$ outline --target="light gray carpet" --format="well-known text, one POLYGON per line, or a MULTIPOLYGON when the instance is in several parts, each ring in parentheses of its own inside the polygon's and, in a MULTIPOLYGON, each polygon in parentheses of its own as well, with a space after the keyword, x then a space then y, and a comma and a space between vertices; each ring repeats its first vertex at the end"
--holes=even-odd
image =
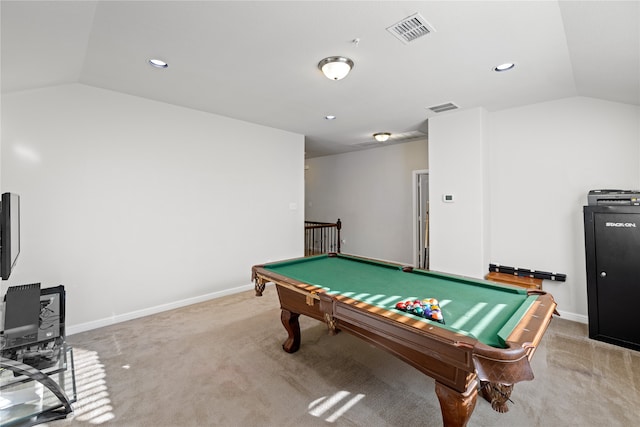
MULTIPOLYGON (((67 419, 48 423, 50 427, 108 425, 115 426, 393 426, 443 425, 433 380, 388 354, 344 333, 328 337, 324 323, 301 316, 302 346, 299 352, 289 355, 280 348, 287 335, 280 321, 280 312, 275 288, 269 285, 260 299, 250 291, 67 337, 75 352, 78 396, 74 414, 67 419)), ((469 426, 636 426, 640 417, 640 353, 587 339, 587 326, 555 318, 533 360, 535 381, 516 384, 508 414, 497 413, 480 396, 469 426)))

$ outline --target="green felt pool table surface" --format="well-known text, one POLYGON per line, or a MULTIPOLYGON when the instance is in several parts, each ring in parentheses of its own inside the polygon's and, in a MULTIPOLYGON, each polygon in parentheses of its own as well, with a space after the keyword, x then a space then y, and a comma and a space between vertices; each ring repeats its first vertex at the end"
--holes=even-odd
POLYGON ((487 345, 500 348, 505 347, 505 340, 537 297, 527 295, 526 290, 485 281, 415 269, 410 272, 403 271, 402 266, 395 264, 344 255, 328 256, 324 255, 267 264, 263 268, 321 289, 328 294, 341 295, 387 310, 395 311, 425 322, 432 322, 443 328, 474 338, 487 345), (445 325, 411 314, 402 312, 394 307, 398 301, 435 298, 439 301, 445 322, 445 325))

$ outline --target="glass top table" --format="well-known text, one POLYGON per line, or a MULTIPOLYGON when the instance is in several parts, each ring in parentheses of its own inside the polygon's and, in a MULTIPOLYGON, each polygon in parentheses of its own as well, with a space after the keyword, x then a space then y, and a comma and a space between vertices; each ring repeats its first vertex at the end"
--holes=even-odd
POLYGON ((71 403, 75 402, 77 397, 73 357, 73 349, 64 343, 58 359, 52 366, 40 370, 15 360, 0 357, 0 427, 28 425, 32 425, 65 417, 72 412, 71 403))

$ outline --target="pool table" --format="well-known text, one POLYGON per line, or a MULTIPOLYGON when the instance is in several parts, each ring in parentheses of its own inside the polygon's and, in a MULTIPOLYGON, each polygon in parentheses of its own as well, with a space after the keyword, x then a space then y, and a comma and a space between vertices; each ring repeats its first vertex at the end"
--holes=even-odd
POLYGON ((445 426, 466 426, 475 406, 478 392, 491 402, 493 408, 503 413, 508 410, 506 403, 516 382, 533 379, 533 372, 529 362, 555 311, 556 303, 550 294, 491 282, 413 268, 394 263, 342 254, 325 254, 317 256, 294 259, 253 266, 252 274, 257 296, 261 296, 267 283, 275 283, 281 307, 281 321, 288 334, 283 346, 284 351, 292 353, 300 349, 301 337, 298 318, 302 314, 326 322, 330 335, 343 330, 387 351, 435 379, 435 390, 438 397, 445 426), (396 309, 396 302, 434 297, 439 301, 444 323, 396 309))

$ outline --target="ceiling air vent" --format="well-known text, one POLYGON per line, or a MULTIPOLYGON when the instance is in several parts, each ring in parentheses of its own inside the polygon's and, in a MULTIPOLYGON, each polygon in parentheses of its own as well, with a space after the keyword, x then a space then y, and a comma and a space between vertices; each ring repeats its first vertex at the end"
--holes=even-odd
POLYGON ((407 44, 423 36, 435 31, 435 30, 420 14, 416 13, 387 28, 387 31, 404 43, 407 44))
POLYGON ((459 108, 458 106, 453 103, 449 102, 444 104, 438 105, 436 106, 428 107, 428 109, 436 113, 439 113, 459 108))

